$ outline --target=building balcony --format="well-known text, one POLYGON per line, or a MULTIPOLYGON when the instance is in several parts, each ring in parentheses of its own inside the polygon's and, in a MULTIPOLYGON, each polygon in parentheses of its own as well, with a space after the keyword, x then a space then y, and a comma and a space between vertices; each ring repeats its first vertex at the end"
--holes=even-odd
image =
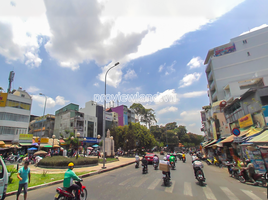
POLYGON ((82 126, 76 126, 78 127, 74 127, 74 129, 80 130, 84 130, 84 127, 82 126))
POLYGON ((212 69, 207 76, 208 80, 208 81, 212 81, 213 80, 212 71, 212 69))
POLYGON ((213 80, 210 84, 210 90, 214 90, 215 88, 215 82, 213 80))
POLYGON ((212 100, 215 101, 217 100, 217 91, 215 91, 212 95, 212 100))

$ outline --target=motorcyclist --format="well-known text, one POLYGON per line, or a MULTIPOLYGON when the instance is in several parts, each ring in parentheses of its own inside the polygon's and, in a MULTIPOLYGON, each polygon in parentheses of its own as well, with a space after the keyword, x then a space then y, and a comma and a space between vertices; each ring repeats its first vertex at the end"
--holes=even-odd
POLYGON ((196 157, 193 161, 192 159, 193 170, 194 168, 194 174, 197 179, 196 172, 199 170, 201 170, 203 177, 205 178, 202 168, 204 167, 202 162, 196 157))
POLYGON ((185 159, 186 162, 186 156, 184 152, 182 154, 182 159, 185 159))
POLYGON ((256 181, 254 180, 255 170, 254 165, 251 163, 249 159, 246 160, 247 166, 245 169, 247 170, 247 171, 249 178, 254 184, 255 185, 257 185, 256 181))
MULTIPOLYGON (((163 160, 167 162, 167 166, 168 164, 170 168, 171 166, 169 160, 168 161, 167 157, 162 158, 165 159, 163 160)), ((167 173, 170 179, 171 179, 171 176, 170 169, 167 173)))
POLYGON ((145 159, 145 154, 142 159, 142 164, 145 168, 148 172, 148 162, 146 158, 145 159))
POLYGON ((171 153, 167 153, 166 159, 169 160, 170 154, 171 153))
POLYGON ((175 167, 175 158, 173 154, 170 154, 169 161, 171 164, 173 161, 175 167))
POLYGON ((78 185, 74 184, 73 185, 73 180, 81 181, 81 179, 77 176, 73 170, 74 166, 74 163, 70 162, 68 165, 68 169, 65 173, 64 176, 63 187, 67 188, 68 191, 73 191, 74 189, 75 193, 75 196, 77 200, 80 200, 80 196, 78 194, 78 190, 80 189, 78 185))
POLYGON ((137 153, 135 156, 136 163, 137 162, 139 164, 140 159, 137 153))
POLYGON ((159 164, 159 157, 155 154, 153 158, 153 161, 158 164, 159 164))
POLYGON ((192 157, 192 161, 196 160, 197 158, 196 154, 193 154, 192 157))

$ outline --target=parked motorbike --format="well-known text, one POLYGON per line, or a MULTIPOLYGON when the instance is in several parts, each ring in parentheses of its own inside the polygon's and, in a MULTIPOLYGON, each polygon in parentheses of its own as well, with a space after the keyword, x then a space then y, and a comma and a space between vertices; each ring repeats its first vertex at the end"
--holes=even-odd
POLYGON ((225 165, 227 166, 229 174, 231 175, 231 177, 238 179, 239 177, 239 170, 234 163, 230 163, 228 160, 225 165))
POLYGON ((205 179, 202 172, 201 168, 198 168, 200 169, 196 171, 196 178, 201 186, 202 186, 205 181, 205 179))
POLYGON ((215 157, 214 156, 213 163, 213 164, 221 168, 222 166, 222 165, 219 160, 215 157))
POLYGON ((148 165, 146 168, 145 165, 142 165, 142 172, 143 174, 148 173, 148 165))
POLYGON ((175 163, 173 162, 171 162, 171 167, 173 171, 175 168, 175 163))
POLYGON ((158 163, 154 161, 153 166, 156 171, 158 168, 158 163))
MULTIPOLYGON (((70 191, 66 188, 62 187, 58 187, 56 190, 55 200, 76 200, 75 196, 72 191, 70 191)), ((83 184, 82 186, 81 180, 80 182, 76 182, 74 183, 80 187, 80 188, 78 192, 79 196, 80 196, 80 200, 86 200, 87 198, 87 190, 85 186, 83 184)))
MULTIPOLYGON (((245 168, 241 170, 239 174, 239 181, 242 183, 248 182, 252 182, 249 177, 247 172, 245 168)), ((266 181, 264 175, 265 174, 256 174, 258 173, 254 174, 253 179, 255 180, 257 184, 262 186, 266 186, 266 181)))
POLYGON ((139 168, 139 161, 136 161, 135 164, 135 168, 139 168))
POLYGON ((213 165, 211 164, 213 163, 211 159, 206 159, 206 163, 209 165, 213 165))
POLYGON ((168 182, 170 182, 170 178, 167 172, 163 171, 162 172, 164 185, 167 186, 171 183, 168 182))

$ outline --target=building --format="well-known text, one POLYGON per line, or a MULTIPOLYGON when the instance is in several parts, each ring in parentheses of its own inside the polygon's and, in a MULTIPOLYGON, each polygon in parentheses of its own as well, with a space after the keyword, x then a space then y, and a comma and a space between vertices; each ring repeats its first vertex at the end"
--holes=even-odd
POLYGON ((54 134, 58 139, 61 135, 64 137, 68 137, 69 132, 77 133, 79 132, 81 137, 85 137, 86 136, 86 132, 84 130, 84 113, 77 111, 79 110, 79 106, 76 104, 71 103, 66 106, 60 109, 55 112, 55 117, 54 134))
POLYGON ((4 93, 0 92, 0 135, 1 141, 4 141, 6 143, 18 143, 19 141, 19 135, 22 134, 28 134, 28 129, 30 117, 31 110, 32 100, 31 96, 24 90, 23 91, 21 87, 17 90, 13 90, 12 93, 4 93))
POLYGON ((113 126, 116 126, 114 127, 118 126, 118 113, 114 112, 110 112, 112 113, 112 120, 113 126))
POLYGON ((33 120, 30 122, 29 129, 29 133, 36 137, 47 137, 52 138, 52 137, 54 133, 55 115, 47 114, 47 115, 39 117, 37 117, 33 120))
POLYGON ((133 123, 137 122, 135 120, 135 114, 134 110, 130 109, 128 109, 128 124, 133 123))
MULTIPOLYGON (((127 106, 123 105, 121 105, 116 107, 110 108, 110 111, 108 112, 116 112, 118 115, 118 126, 122 126, 130 124, 129 123, 128 110, 127 106)), ((131 117, 130 115, 130 119, 132 119, 131 117)), ((134 117, 135 118, 135 114, 134 117)), ((135 121, 135 119, 133 120, 135 121)))
POLYGON ((208 83, 210 103, 213 103, 217 101, 224 100, 231 102, 237 97, 239 97, 250 88, 260 86, 268 86, 268 69, 267 65, 268 61, 268 27, 266 27, 231 39, 229 43, 216 47, 208 51, 204 64, 206 64, 206 74, 208 83))

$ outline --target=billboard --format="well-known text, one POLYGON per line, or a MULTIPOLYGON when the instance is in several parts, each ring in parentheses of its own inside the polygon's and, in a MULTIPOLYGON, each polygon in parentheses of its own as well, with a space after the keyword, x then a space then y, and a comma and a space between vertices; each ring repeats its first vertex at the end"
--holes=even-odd
POLYGON ((229 43, 225 45, 223 45, 214 49, 214 56, 217 56, 215 57, 220 56, 226 54, 231 53, 237 50, 236 49, 236 48, 234 43, 229 43))
POLYGON ((262 107, 263 111, 263 113, 266 123, 267 126, 268 124, 268 105, 262 107))
POLYGON ((105 115, 106 121, 112 121, 113 119, 112 113, 108 112, 106 112, 105 115))
POLYGON ((249 115, 246 115, 241 118, 238 119, 240 120, 238 120, 240 128, 243 128, 248 127, 253 125, 253 122, 251 114, 247 114, 249 115))
POLYGON ((224 113, 216 113, 217 117, 218 120, 219 118, 220 126, 220 132, 222 137, 225 136, 229 136, 231 133, 229 125, 226 121, 226 119, 224 113))
POLYGON ((6 106, 6 102, 8 93, 0 93, 0 107, 5 107, 6 106))

